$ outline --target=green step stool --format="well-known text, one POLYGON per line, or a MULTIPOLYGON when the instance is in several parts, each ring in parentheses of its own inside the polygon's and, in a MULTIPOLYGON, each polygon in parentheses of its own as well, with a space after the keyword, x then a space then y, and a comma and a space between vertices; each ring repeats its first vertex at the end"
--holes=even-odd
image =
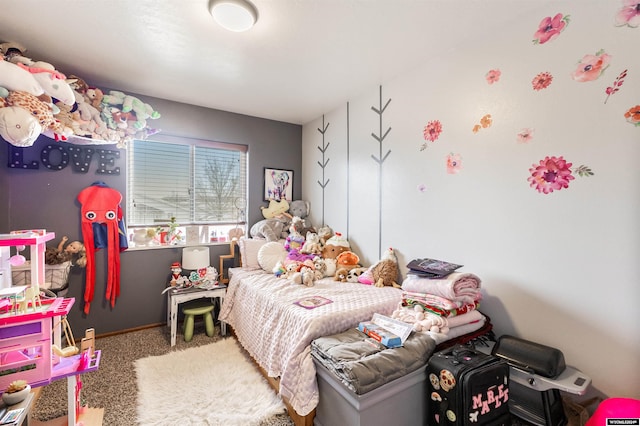
POLYGON ((197 302, 184 307, 182 311, 185 316, 184 323, 184 338, 185 342, 189 342, 193 339, 194 325, 194 317, 197 315, 203 315, 205 326, 207 336, 212 337, 214 336, 214 324, 212 312, 214 308, 213 304, 206 302, 197 302))

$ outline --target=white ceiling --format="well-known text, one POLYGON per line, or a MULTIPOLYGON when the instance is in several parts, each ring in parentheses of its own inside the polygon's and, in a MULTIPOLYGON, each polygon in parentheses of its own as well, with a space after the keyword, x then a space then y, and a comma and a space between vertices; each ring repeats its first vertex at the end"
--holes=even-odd
POLYGON ((219 27, 208 13, 207 0, 2 0, 2 23, 0 27, 0 41, 16 41, 28 48, 25 56, 51 63, 63 73, 77 75, 92 85, 297 124, 305 124, 417 64, 432 60, 466 42, 478 43, 479 36, 500 32, 504 25, 536 9, 555 14, 557 10, 547 10, 551 0, 252 0, 260 13, 256 27, 245 33, 229 32, 219 27))

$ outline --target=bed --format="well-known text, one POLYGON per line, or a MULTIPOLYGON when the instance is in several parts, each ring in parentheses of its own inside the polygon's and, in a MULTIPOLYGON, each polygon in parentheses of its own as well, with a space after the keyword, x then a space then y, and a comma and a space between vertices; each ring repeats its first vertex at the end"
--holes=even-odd
POLYGON ((312 423, 315 408, 319 400, 316 370, 311 352, 311 343, 317 338, 341 333, 371 319, 374 313, 390 316, 403 302, 403 290, 392 287, 377 287, 355 283, 335 281, 331 276, 315 281, 313 286, 309 287, 295 283, 288 279, 276 277, 267 265, 261 266, 257 255, 265 242, 246 240, 239 244, 243 267, 230 268, 227 292, 218 317, 231 326, 238 340, 254 360, 271 383, 279 392, 289 409, 289 414, 297 425, 312 423))
POLYGON ((258 269, 251 270, 234 267, 230 272, 230 280, 219 318, 230 325, 243 346, 269 377, 279 377, 279 391, 299 416, 305 416, 312 412, 318 402, 318 392, 315 367, 311 355, 310 345, 315 338, 339 333, 356 326, 362 321, 370 320, 374 313, 390 315, 401 301, 402 291, 391 287, 378 288, 355 283, 343 283, 327 278, 317 281, 313 287, 298 285, 287 279, 276 278, 274 274, 258 269), (332 302, 311 309, 300 306, 296 302, 317 298, 318 295, 332 302))

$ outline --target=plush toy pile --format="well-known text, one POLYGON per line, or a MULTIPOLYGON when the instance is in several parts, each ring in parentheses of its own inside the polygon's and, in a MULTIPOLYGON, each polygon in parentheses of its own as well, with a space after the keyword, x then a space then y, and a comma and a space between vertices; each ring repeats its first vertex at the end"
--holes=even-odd
POLYGON ((41 133, 58 141, 65 141, 71 138, 74 143, 93 144, 114 144, 123 149, 128 142, 134 139, 145 139, 159 130, 149 127, 148 120, 158 119, 161 115, 148 104, 133 96, 117 91, 102 92, 99 88, 91 87, 81 78, 72 76, 68 78, 51 64, 43 61, 37 61, 25 56, 26 49, 17 43, 0 43, 0 136, 11 144, 20 147, 30 147, 41 133))
MULTIPOLYGON (((290 279, 296 283, 313 287, 314 281, 331 276, 335 281, 367 284, 379 287, 388 286, 401 287, 397 284, 400 272, 394 250, 389 248, 382 259, 369 267, 362 266, 358 255, 352 251, 349 241, 339 232, 334 233, 328 225, 317 229, 312 226, 308 218, 310 206, 308 202, 301 200, 288 203, 288 211, 279 211, 277 215, 265 214, 265 219, 258 222, 251 227, 250 234, 253 238, 266 240, 277 246, 276 241, 284 241, 279 247, 281 260, 277 261, 273 270, 276 276, 290 279)), ((278 207, 271 204, 268 210, 275 211, 278 207)))

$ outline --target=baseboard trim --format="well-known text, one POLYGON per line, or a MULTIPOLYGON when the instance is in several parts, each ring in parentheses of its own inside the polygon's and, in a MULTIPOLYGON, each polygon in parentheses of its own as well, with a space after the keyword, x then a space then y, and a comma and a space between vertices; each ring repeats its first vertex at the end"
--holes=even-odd
POLYGON ((96 335, 96 339, 124 334, 137 331, 153 328, 157 327, 166 326, 166 323, 158 323, 150 324, 122 330, 111 332, 99 334, 96 335))

